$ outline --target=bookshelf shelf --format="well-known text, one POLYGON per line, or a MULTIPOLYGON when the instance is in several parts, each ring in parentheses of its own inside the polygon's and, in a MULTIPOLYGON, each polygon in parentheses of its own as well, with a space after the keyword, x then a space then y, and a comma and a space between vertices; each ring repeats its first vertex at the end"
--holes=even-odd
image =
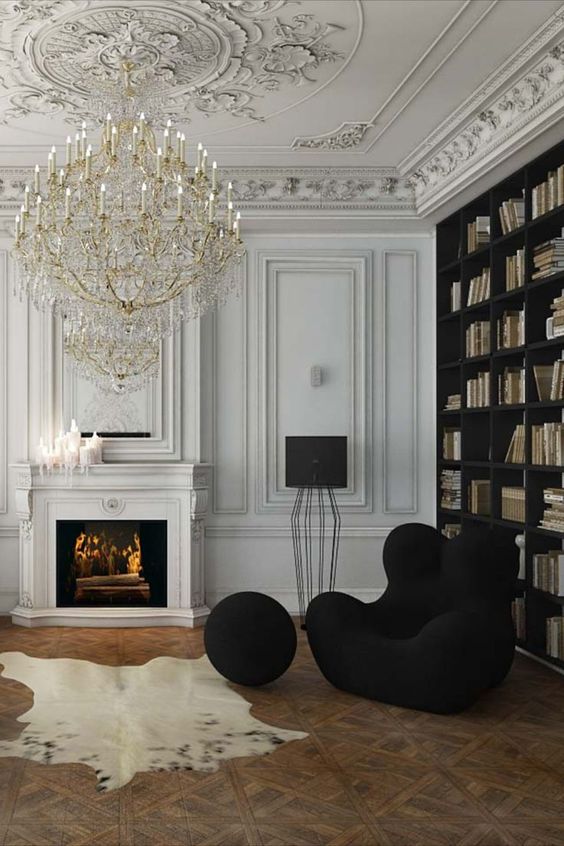
POLYGON ((564 203, 532 220, 532 191, 564 163, 564 141, 484 193, 437 225, 437 358, 440 363, 437 367, 437 525, 441 529, 447 524, 488 525, 516 555, 515 536, 525 534, 526 578, 516 586, 516 595, 524 595, 527 626, 526 639, 517 641, 523 649, 555 666, 564 669, 564 661, 550 656, 544 649, 547 617, 564 615, 564 597, 557 597, 533 587, 533 555, 564 547, 564 532, 539 528, 545 506, 542 492, 549 487, 564 487, 564 466, 533 464, 532 426, 564 421, 564 400, 538 400, 536 365, 552 365, 564 351, 564 336, 547 340, 545 325, 552 301, 564 291, 564 269, 534 281, 531 275, 547 265, 545 248, 534 253, 534 248, 561 236, 564 225, 564 203), (459 393, 465 407, 468 381, 489 371, 490 406, 444 410, 448 397, 459 393), (506 313, 524 310, 524 345, 496 350, 497 325, 506 313), (502 519, 502 488, 525 488, 525 523, 502 519), (489 328, 491 353, 466 357, 466 329, 477 321, 482 323, 481 334, 489 328), (456 476, 455 490, 460 489, 460 510, 441 507, 441 473, 456 476), (448 427, 460 429, 461 461, 442 459, 443 430, 448 427), (489 267, 489 298, 467 307, 470 281, 489 267), (481 215, 482 237, 484 216, 490 218, 490 240, 469 253, 466 247, 476 234, 467 226, 475 221, 481 215), (470 481, 473 491, 490 488, 490 516, 470 512, 470 481), (526 402, 498 404, 498 382, 505 379, 507 398, 525 398, 526 402), (450 312, 451 285, 460 280, 460 309, 450 312), (503 233, 509 222, 505 203, 521 209, 515 215, 521 225, 503 233), (519 380, 519 370, 524 369, 524 393, 507 388, 513 378, 519 380), (506 280, 524 280, 524 285, 506 290, 506 280), (515 443, 514 462, 504 462, 510 445, 515 443), (522 275, 515 277, 515 262, 509 260, 516 257, 522 275), (525 249, 524 265, 520 257, 525 249))

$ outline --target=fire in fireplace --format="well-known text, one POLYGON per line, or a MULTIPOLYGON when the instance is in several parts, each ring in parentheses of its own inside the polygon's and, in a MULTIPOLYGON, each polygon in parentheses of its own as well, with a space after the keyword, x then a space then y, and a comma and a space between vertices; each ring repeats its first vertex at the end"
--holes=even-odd
POLYGON ((166 521, 57 521, 57 603, 58 607, 93 605, 116 606, 166 606, 167 537, 166 532, 166 521))

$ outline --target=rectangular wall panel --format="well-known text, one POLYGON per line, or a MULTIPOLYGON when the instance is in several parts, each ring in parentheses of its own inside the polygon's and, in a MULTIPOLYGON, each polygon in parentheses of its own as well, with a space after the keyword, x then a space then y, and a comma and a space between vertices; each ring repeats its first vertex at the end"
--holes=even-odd
POLYGON ((0 257, 0 514, 6 514, 8 508, 7 485, 7 438, 8 426, 7 413, 8 399, 7 395, 8 377, 7 371, 8 363, 8 290, 9 286, 8 269, 8 254, 6 250, 0 250, 0 257))
POLYGON ((416 253, 412 251, 385 251, 383 255, 384 341, 383 453, 382 457, 383 477, 383 513, 416 513, 417 507, 417 280, 416 253))
POLYGON ((349 448, 348 487, 337 493, 341 507, 370 511, 372 502, 371 467, 372 450, 371 399, 372 383, 370 297, 371 290, 369 252, 329 252, 287 251, 284 255, 262 255, 257 280, 259 372, 258 376, 257 511, 287 510, 293 499, 293 492, 285 488, 285 437, 291 435, 347 435, 349 448), (316 365, 321 368, 322 384, 316 388, 311 385, 310 371, 316 365))
POLYGON ((231 296, 224 306, 213 314, 213 393, 212 426, 214 475, 213 480, 213 512, 217 514, 245 514, 247 510, 247 391, 246 383, 247 361, 247 337, 246 298, 244 290, 240 297, 231 296))

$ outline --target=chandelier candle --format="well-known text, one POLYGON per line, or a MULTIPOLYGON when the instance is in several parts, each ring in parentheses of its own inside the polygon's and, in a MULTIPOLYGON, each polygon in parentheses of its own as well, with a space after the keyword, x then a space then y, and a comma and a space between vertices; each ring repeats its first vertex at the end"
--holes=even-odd
POLYGON ((25 192, 16 232, 14 255, 18 264, 21 289, 38 309, 47 309, 62 319, 65 347, 84 375, 118 391, 137 389, 158 372, 161 339, 178 328, 184 320, 196 318, 223 303, 230 292, 239 288, 242 258, 245 252, 233 203, 233 190, 230 182, 224 195, 216 162, 207 168, 208 153, 200 142, 197 146, 197 169, 192 176, 186 160, 186 138, 168 122, 162 130, 163 147, 157 146, 155 134, 144 113, 138 113, 130 102, 119 116, 104 112, 99 149, 88 143, 86 123, 76 135, 74 157, 70 135, 66 140, 66 166, 57 171, 55 145, 51 149, 46 187, 42 190, 39 165, 34 173, 35 226, 30 219, 29 186, 25 192))

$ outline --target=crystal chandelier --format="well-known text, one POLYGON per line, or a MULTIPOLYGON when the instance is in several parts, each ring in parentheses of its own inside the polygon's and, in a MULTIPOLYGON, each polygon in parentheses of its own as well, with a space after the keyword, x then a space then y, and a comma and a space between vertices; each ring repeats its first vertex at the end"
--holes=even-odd
POLYGON ((177 329, 184 320, 197 317, 223 303, 230 292, 239 286, 244 247, 240 237, 240 215, 233 210, 231 183, 223 192, 215 161, 211 167, 201 143, 192 152, 193 160, 190 164, 185 136, 173 130, 169 120, 159 139, 144 114, 137 111, 130 81, 131 63, 124 63, 126 90, 116 123, 109 113, 103 125, 99 150, 91 146, 84 123, 73 141, 67 137, 65 166, 58 167, 56 147, 49 153, 47 180, 42 182, 39 165, 35 169, 34 185, 26 186, 20 215, 16 217, 15 253, 21 289, 37 308, 50 310, 62 318, 66 349, 86 374, 121 388, 136 386, 156 373, 160 338, 177 329))

